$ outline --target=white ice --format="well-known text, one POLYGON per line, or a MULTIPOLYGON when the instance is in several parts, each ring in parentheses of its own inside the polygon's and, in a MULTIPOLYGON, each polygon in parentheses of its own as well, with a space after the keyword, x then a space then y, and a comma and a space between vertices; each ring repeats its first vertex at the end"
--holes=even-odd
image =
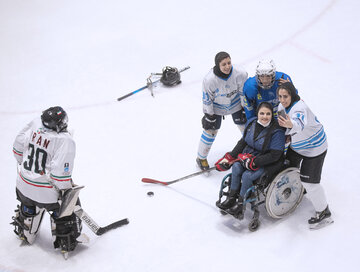
MULTIPOLYGON (((2 130, 0 138, 1 191, 0 206, 0 271, 174 271, 357 271, 359 255, 360 231, 358 183, 359 179, 359 124, 358 117, 359 85, 357 80, 359 69, 360 2, 355 0, 251 1, 184 0, 180 1, 52 0, 0 0, 0 123, 2 130), (279 70, 291 76, 301 96, 325 126, 329 143, 322 179, 335 223, 321 230, 309 231, 306 220, 315 212, 306 196, 293 214, 281 220, 272 219, 261 209, 261 227, 252 234, 247 228, 250 213, 240 222, 221 216, 214 205, 224 173, 214 172, 208 177, 198 176, 166 187, 141 183, 141 178, 146 177, 168 181, 198 171, 195 164, 197 148, 201 133, 202 101, 201 85, 203 77, 214 64, 214 55, 220 51, 230 52, 233 63, 243 65, 252 77, 257 63, 261 58, 273 58, 279 70), (88 245, 80 245, 66 262, 59 252, 53 249, 48 214, 44 219, 40 233, 34 245, 21 247, 10 223, 17 204, 15 196, 16 163, 12 153, 12 144, 17 132, 29 121, 39 115, 43 109, 60 104, 67 111, 77 145, 76 165, 73 176, 75 182, 85 186, 80 195, 84 209, 102 226, 127 216, 130 221, 128 225, 97 238, 84 224, 84 232, 92 239, 88 245), (146 89, 118 103, 116 98, 143 86, 151 72, 159 72, 166 64, 180 68, 188 65, 192 68, 182 74, 182 83, 174 88, 156 87, 154 99, 146 89), (154 197, 147 197, 148 191, 154 191, 154 197)), ((235 145, 241 135, 230 119, 226 117, 208 158, 212 164, 235 145)))

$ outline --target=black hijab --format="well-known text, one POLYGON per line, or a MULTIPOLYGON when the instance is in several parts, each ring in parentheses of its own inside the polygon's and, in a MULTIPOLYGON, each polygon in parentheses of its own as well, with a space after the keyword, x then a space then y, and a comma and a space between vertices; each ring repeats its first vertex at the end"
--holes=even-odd
POLYGON ((294 103, 300 100, 300 96, 297 93, 297 91, 295 87, 292 82, 286 82, 282 84, 277 88, 277 95, 279 91, 279 89, 283 89, 287 90, 289 94, 291 97, 291 102, 289 106, 287 109, 291 107, 294 103))
POLYGON ((220 67, 219 65, 221 61, 227 58, 230 58, 230 55, 226 52, 222 51, 218 53, 217 53, 215 57, 215 65, 213 69, 215 75, 221 78, 226 79, 228 78, 231 73, 231 72, 228 74, 224 74, 226 73, 221 72, 220 67))

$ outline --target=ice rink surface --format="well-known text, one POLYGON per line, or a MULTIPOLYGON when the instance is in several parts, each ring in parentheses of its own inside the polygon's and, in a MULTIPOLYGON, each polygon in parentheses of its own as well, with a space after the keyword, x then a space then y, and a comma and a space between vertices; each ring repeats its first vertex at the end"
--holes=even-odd
MULTIPOLYGON (((0 200, 0 271, 12 272, 69 271, 173 271, 293 271, 357 271, 360 239, 359 196, 357 192, 359 181, 358 106, 359 94, 357 76, 359 65, 360 2, 355 0, 253 1, 181 1, 49 0, 0 0, 0 122, 2 130, 0 137, 2 196, 0 200), (323 171, 322 180, 335 223, 319 231, 308 231, 307 220, 315 212, 306 196, 292 215, 280 220, 271 219, 261 208, 261 227, 252 234, 247 228, 250 212, 241 223, 227 216, 221 216, 215 206, 221 181, 225 173, 213 172, 209 177, 199 176, 166 187, 141 183, 141 178, 146 177, 164 180, 171 180, 196 172, 195 158, 201 133, 202 101, 201 85, 203 78, 214 64, 214 55, 220 51, 230 52, 233 64, 244 66, 250 76, 254 76, 256 64, 262 58, 273 58, 278 70, 290 75, 302 98, 324 125, 330 145, 323 171), (130 221, 128 225, 97 238, 84 224, 83 231, 92 239, 88 245, 79 245, 66 262, 59 252, 53 249, 49 216, 45 217, 35 245, 21 247, 10 223, 17 204, 15 196, 16 163, 12 154, 12 144, 19 130, 49 106, 61 105, 67 112, 77 146, 76 163, 73 178, 76 184, 86 185, 80 195, 83 208, 102 226, 127 216, 130 221), (160 72, 165 65, 192 68, 181 74, 182 83, 174 88, 154 87, 154 99, 147 89, 117 103, 117 98, 143 86, 151 72, 160 72), (154 192, 153 198, 147 195, 148 190, 154 192)), ((212 165, 226 152, 233 148, 241 136, 230 118, 225 118, 208 158, 212 165)))

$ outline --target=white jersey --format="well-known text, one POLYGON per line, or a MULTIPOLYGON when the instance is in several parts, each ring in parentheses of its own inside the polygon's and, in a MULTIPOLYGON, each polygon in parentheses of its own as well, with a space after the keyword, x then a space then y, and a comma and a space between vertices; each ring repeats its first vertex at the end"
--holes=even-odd
POLYGON ((243 88, 244 84, 247 79, 248 75, 246 71, 241 67, 233 67, 230 76, 226 79, 221 78, 215 75, 212 68, 205 77, 203 81, 203 112, 212 115, 214 114, 219 115, 226 115, 234 113, 240 110, 244 105, 244 101, 243 88))
POLYGON ((291 108, 286 111, 280 103, 278 110, 284 110, 289 116, 292 122, 293 126, 291 129, 286 129, 286 135, 291 135, 291 143, 290 145, 293 150, 302 155, 308 157, 314 157, 321 154, 326 151, 328 146, 327 142, 327 138, 324 129, 323 125, 319 122, 314 114, 302 100, 297 101, 291 108))
POLYGON ((58 133, 50 129, 45 128, 42 123, 40 117, 29 123, 17 136, 13 146, 13 150, 15 157, 20 165, 16 185, 18 190, 25 196, 37 202, 47 204, 58 202, 59 193, 53 187, 49 180, 55 184, 60 189, 67 189, 72 187, 71 175, 73 169, 75 154, 75 143, 71 135, 67 132, 58 133))

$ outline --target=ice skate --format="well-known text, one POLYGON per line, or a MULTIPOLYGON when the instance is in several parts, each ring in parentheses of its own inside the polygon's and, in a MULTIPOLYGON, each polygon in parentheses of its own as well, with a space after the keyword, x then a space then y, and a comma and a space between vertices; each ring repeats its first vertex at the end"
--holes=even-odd
POLYGON ((308 220, 309 226, 310 229, 313 230, 319 229, 324 227, 334 222, 332 218, 331 217, 331 213, 327 205, 326 209, 321 212, 316 212, 316 215, 308 220))
MULTIPOLYGON (((207 159, 203 159, 197 158, 196 161, 199 168, 203 171, 209 170, 209 165, 207 159)), ((204 173, 207 177, 208 176, 210 172, 206 172, 204 173)))

